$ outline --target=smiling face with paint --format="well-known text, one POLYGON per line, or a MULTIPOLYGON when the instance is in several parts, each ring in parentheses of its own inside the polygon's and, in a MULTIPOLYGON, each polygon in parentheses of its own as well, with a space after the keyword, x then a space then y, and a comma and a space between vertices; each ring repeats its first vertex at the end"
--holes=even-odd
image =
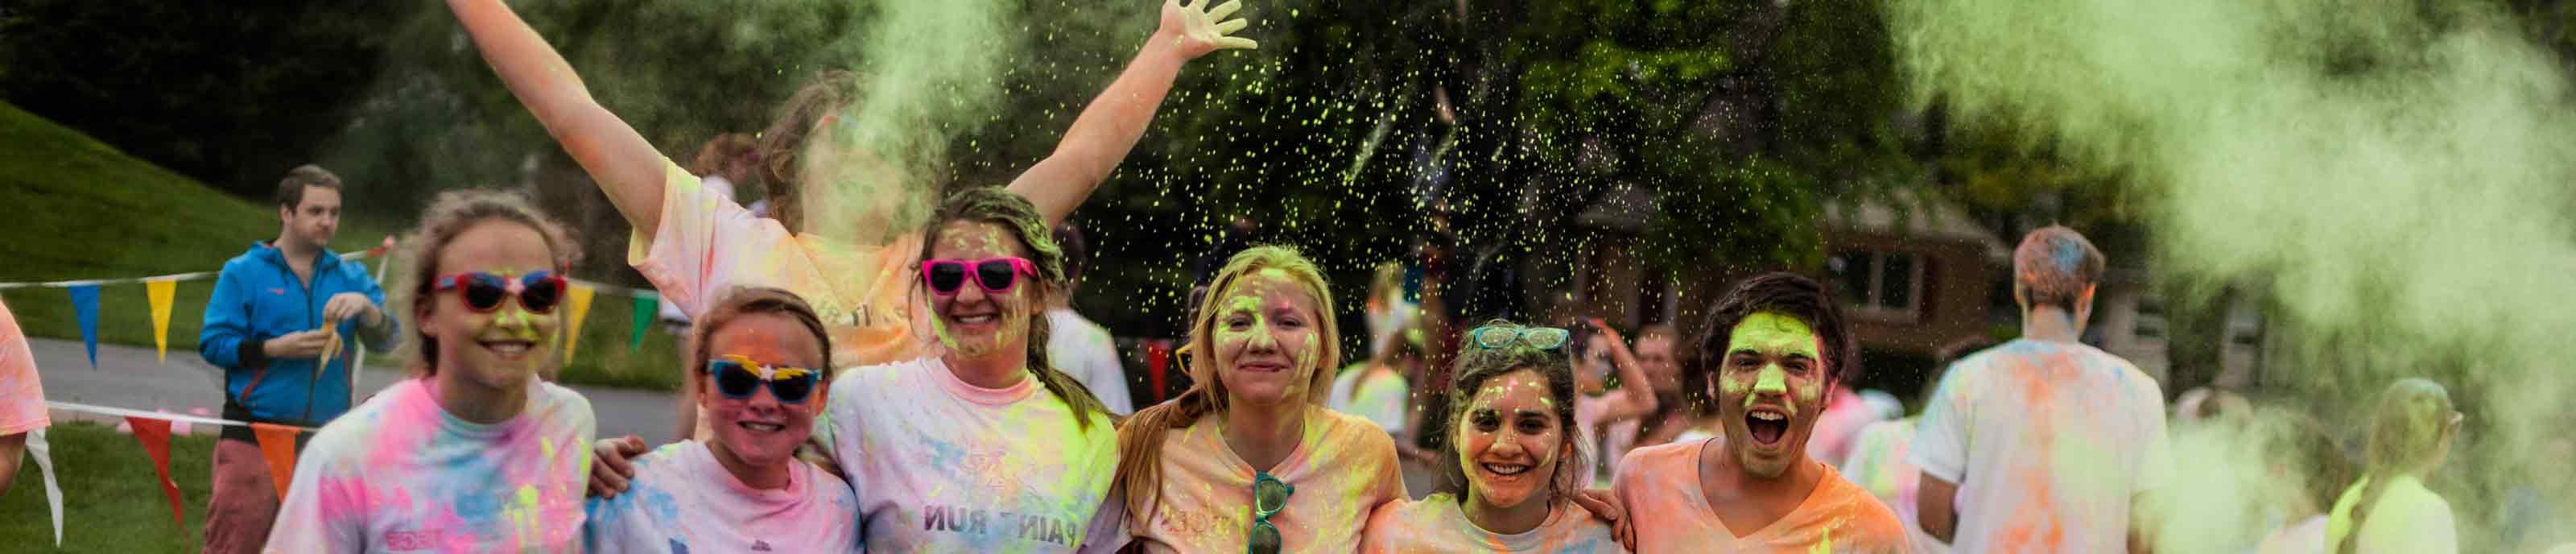
POLYGON ((1263 406, 1305 401, 1322 345, 1318 328, 1320 324, 1316 299, 1285 270, 1267 267, 1235 281, 1212 305, 1218 311, 1214 324, 1214 358, 1220 380, 1234 401, 1263 406))
POLYGON ((1470 484, 1467 496, 1467 510, 1511 510, 1525 506, 1538 510, 1548 510, 1551 479, 1556 478, 1558 465, 1571 454, 1574 444, 1567 437, 1567 429, 1560 423, 1554 395, 1546 379, 1534 369, 1521 369, 1486 380, 1475 394, 1455 429, 1459 462, 1470 484))
POLYGON ((1780 313, 1764 311, 1746 317, 1732 329, 1715 383, 1728 448, 1745 471, 1762 478, 1777 478, 1806 457, 1806 444, 1831 383, 1818 336, 1806 322, 1780 313))
MULTIPOLYGON (((989 293, 975 283, 971 275, 953 296, 929 295, 935 314, 931 321, 938 340, 954 355, 970 360, 1026 350, 1031 314, 1042 281, 1036 275, 1018 274, 1006 292, 989 293)), ((930 259, 964 260, 969 262, 999 257, 1029 257, 1018 237, 999 224, 973 220, 956 220, 941 225, 931 247, 930 259)))
MULTIPOLYGON (((436 339, 437 372, 453 372, 470 384, 489 389, 524 386, 545 361, 559 324, 558 313, 534 314, 514 294, 489 313, 469 309, 460 291, 451 290, 437 293, 434 300, 414 309, 422 332, 436 339)), ((436 254, 438 271, 449 273, 484 272, 514 281, 528 273, 555 269, 555 257, 549 249, 547 237, 527 224, 492 217, 469 225, 436 254)))
MULTIPOLYGON (((697 402, 713 420, 714 441, 708 445, 717 458, 729 466, 767 468, 791 462, 795 448, 810 435, 813 421, 827 403, 828 380, 819 377, 808 396, 795 403, 781 401, 766 382, 754 388, 748 398, 734 399, 719 392, 715 375, 700 371, 697 402)), ((708 349, 719 359, 737 357, 771 368, 801 368, 811 371, 824 371, 823 343, 814 332, 786 312, 748 313, 726 322, 709 338, 708 349)))

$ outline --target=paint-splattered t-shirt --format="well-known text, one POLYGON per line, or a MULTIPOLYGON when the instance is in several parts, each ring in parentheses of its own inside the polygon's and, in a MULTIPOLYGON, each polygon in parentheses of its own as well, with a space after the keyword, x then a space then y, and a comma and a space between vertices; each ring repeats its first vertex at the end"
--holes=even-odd
POLYGON ((1636 448, 1622 463, 1623 470, 1614 489, 1635 524, 1637 552, 1648 554, 1691 552, 1768 552, 1895 553, 1910 552, 1902 525, 1891 511, 1865 490, 1843 478, 1829 466, 1817 465, 1825 474, 1813 491, 1796 509, 1764 527, 1740 536, 1726 527, 1703 492, 1698 466, 1702 455, 1723 455, 1723 437, 1695 443, 1677 443, 1636 448))
POLYGON ((2419 479, 2409 474, 2390 479, 2373 504, 2363 512, 2360 528, 2356 534, 2353 524, 2354 510, 2370 481, 2366 478, 2352 485, 2339 497, 2329 515, 2325 532, 2327 552, 2338 552, 2345 541, 2357 541, 2354 552, 2361 553, 2451 554, 2458 551, 2457 529, 2454 516, 2447 501, 2425 487, 2419 479))
POLYGON ((595 425, 589 402, 574 391, 529 378, 526 408, 512 420, 480 425, 451 416, 437 402, 424 379, 410 379, 384 389, 362 405, 320 429, 301 455, 269 536, 268 552, 560 552, 578 550, 584 517, 583 502, 595 425))
POLYGON ((1365 418, 1393 436, 1404 434, 1410 415, 1408 410, 1410 389, 1403 377, 1392 374, 1371 377, 1369 362, 1362 362, 1345 371, 1334 380, 1334 388, 1327 404, 1334 411, 1365 418))
POLYGON ((792 461, 786 488, 766 490, 749 487, 724 468, 703 442, 684 441, 666 445, 634 461, 637 474, 628 490, 613 499, 590 499, 586 509, 585 543, 589 552, 674 554, 734 552, 853 552, 857 547, 856 502, 846 482, 803 461, 792 461))
POLYGON ((2154 381, 2127 361, 2079 343, 2019 339, 1957 361, 1942 380, 1920 420, 1908 460, 1928 475, 1956 485, 1957 528, 1952 544, 1960 552, 2125 552, 2133 498, 2170 480, 2171 470, 2161 391, 2154 381))
POLYGON ((48 427, 50 419, 43 395, 41 381, 27 340, 20 326, 4 303, 0 303, 0 436, 30 432, 48 427))
POLYGON ((1051 331, 1046 347, 1049 361, 1056 368, 1080 381, 1111 412, 1124 415, 1134 411, 1124 368, 1120 361, 1112 335, 1104 328, 1069 309, 1048 309, 1044 313, 1051 331))
POLYGON ((1874 422, 1860 429, 1840 470, 1843 475, 1869 492, 1896 513, 1918 554, 1949 552, 1947 544, 1931 537, 1922 530, 1917 512, 1917 503, 1921 470, 1906 461, 1915 431, 1916 419, 1874 422))
POLYGON ((1561 503, 1541 526, 1521 533, 1505 535, 1487 531, 1469 520, 1458 499, 1447 493, 1437 493, 1418 501, 1397 500, 1376 509, 1369 521, 1359 551, 1367 554, 1512 553, 1620 553, 1626 551, 1613 537, 1610 527, 1583 508, 1570 502, 1561 503))
MULTIPOLYGON (((1370 421, 1311 405, 1304 415, 1304 431, 1297 449, 1267 472, 1295 489, 1283 510, 1268 520, 1281 531, 1284 552, 1353 552, 1375 508, 1406 494, 1391 438, 1370 421)), ((1149 521, 1130 521, 1130 531, 1146 552, 1239 552, 1245 550, 1251 519, 1252 488, 1258 473, 1224 442, 1222 416, 1211 415, 1165 435, 1161 451, 1161 481, 1149 521)))
POLYGON ((878 552, 1024 553, 1090 551, 1122 545, 1123 510, 1105 506, 1117 461, 1116 432, 1108 415, 1090 412, 1088 429, 1077 428, 1076 415, 1061 399, 1032 378, 1005 389, 984 389, 960 380, 936 357, 849 369, 834 379, 829 394, 829 416, 840 430, 832 447, 857 495, 865 547, 878 552))
POLYGON ((924 349, 915 334, 905 298, 916 278, 908 269, 920 252, 922 236, 911 232, 883 245, 856 245, 808 234, 792 235, 777 220, 758 217, 718 190, 703 186, 700 179, 666 160, 666 179, 659 225, 650 236, 637 232, 631 238, 627 261, 662 293, 662 302, 677 304, 693 320, 699 319, 727 292, 737 286, 775 287, 795 293, 815 309, 830 333, 834 361, 843 367, 891 363, 916 358, 924 349))

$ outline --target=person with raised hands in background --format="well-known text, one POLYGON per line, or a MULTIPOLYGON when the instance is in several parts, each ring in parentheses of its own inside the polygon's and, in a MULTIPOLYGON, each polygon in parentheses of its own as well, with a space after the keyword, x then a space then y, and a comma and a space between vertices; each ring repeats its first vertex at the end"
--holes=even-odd
POLYGON ((1495 320, 1468 332, 1453 373, 1451 412, 1439 415, 1453 420, 1451 440, 1445 441, 1439 491, 1418 501, 1398 500, 1374 509, 1359 550, 1368 553, 1565 553, 1626 551, 1613 537, 1613 529, 1576 502, 1576 493, 1590 478, 1579 473, 1584 451, 1574 432, 1574 378, 1563 351, 1568 333, 1563 329, 1522 326, 1495 320))
POLYGON ((632 462, 637 472, 626 494, 589 501, 583 541, 588 551, 676 554, 691 552, 849 552, 857 549, 856 501, 846 481, 793 455, 822 414, 832 373, 828 337, 818 315, 793 294, 779 289, 745 288, 731 292, 699 321, 690 350, 698 384, 692 399, 713 417, 713 441, 686 440, 666 445, 632 462))
MULTIPOLYGON (((1589 329, 1579 341, 1581 355, 1575 363, 1578 383, 1583 392, 1575 401, 1577 439, 1606 453, 1623 453, 1629 449, 1637 427, 1634 420, 1656 413, 1661 403, 1650 384, 1654 382, 1620 334, 1606 322, 1598 318, 1585 318, 1580 323, 1589 329), (1607 387, 1606 377, 1614 372, 1619 380, 1617 390, 1602 391, 1607 387)), ((1594 485, 1608 484, 1616 472, 1617 458, 1583 461, 1580 468, 1594 485)))
MULTIPOLYGON (((353 397, 345 338, 356 338, 377 351, 391 351, 397 344, 399 324, 383 308, 386 294, 361 261, 345 261, 326 247, 336 234, 342 205, 342 181, 330 172, 312 164, 294 168, 279 182, 274 199, 282 227, 276 239, 256 244, 224 264, 204 311, 198 351, 208 363, 224 370, 224 419, 295 426, 321 426, 348 411, 353 397)), ((271 472, 249 426, 224 426, 213 450, 211 493, 203 536, 204 552, 257 552, 273 524, 279 501, 271 472)))
POLYGON ((1632 548, 1645 554, 1717 551, 1879 553, 1911 551, 1897 516, 1868 492, 1809 455, 1806 446, 1830 392, 1857 380, 1860 374, 1854 342, 1845 324, 1840 303, 1818 282, 1793 273, 1760 274, 1737 284, 1710 308, 1691 359, 1703 361, 1686 370, 1704 372, 1717 405, 1724 435, 1700 441, 1640 447, 1628 453, 1614 490, 1630 514, 1632 548))
POLYGON ((408 303, 414 333, 409 377, 375 394, 367 402, 317 431, 301 457, 266 543, 266 552, 578 552, 584 515, 582 503, 595 425, 590 403, 573 390, 540 380, 563 323, 560 310, 568 283, 562 274, 578 257, 577 246, 562 228, 517 195, 470 190, 442 193, 425 212, 401 259, 412 260, 408 303))

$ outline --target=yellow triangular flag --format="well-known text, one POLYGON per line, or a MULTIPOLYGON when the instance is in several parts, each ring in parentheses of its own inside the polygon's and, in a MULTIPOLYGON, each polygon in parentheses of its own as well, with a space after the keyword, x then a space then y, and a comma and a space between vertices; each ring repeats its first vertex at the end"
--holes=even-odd
POLYGON ((563 339, 564 349, 563 364, 569 366, 577 349, 578 340, 581 335, 584 322, 595 292, 592 286, 576 282, 570 285, 564 306, 567 311, 568 323, 567 332, 563 339))
POLYGON ((155 340, 160 362, 166 365, 167 336, 176 282, 168 280, 145 281, 155 333, 155 340))

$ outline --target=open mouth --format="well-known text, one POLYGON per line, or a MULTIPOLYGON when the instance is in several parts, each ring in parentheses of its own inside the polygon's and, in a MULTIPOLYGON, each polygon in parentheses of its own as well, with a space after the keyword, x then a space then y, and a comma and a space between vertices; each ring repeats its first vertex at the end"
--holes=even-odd
POLYGON ((1745 417, 1745 426, 1754 442, 1762 446, 1778 446, 1785 436, 1789 426, 1789 419, 1785 413, 1769 408, 1757 408, 1748 412, 1745 417))
POLYGON ((998 313, 980 313, 982 314, 962 315, 956 315, 951 318, 959 323, 970 325, 979 325, 988 324, 998 321, 998 313))
POLYGON ((746 430, 758 433, 776 433, 784 430, 784 425, 747 421, 737 422, 737 426, 746 430))
POLYGON ((535 342, 520 340, 484 340, 477 341, 479 345, 505 359, 514 360, 523 358, 535 349, 535 342))
POLYGON ((1489 474, 1504 477, 1516 477, 1529 471, 1533 467, 1524 464, 1490 463, 1482 463, 1478 466, 1489 474))

